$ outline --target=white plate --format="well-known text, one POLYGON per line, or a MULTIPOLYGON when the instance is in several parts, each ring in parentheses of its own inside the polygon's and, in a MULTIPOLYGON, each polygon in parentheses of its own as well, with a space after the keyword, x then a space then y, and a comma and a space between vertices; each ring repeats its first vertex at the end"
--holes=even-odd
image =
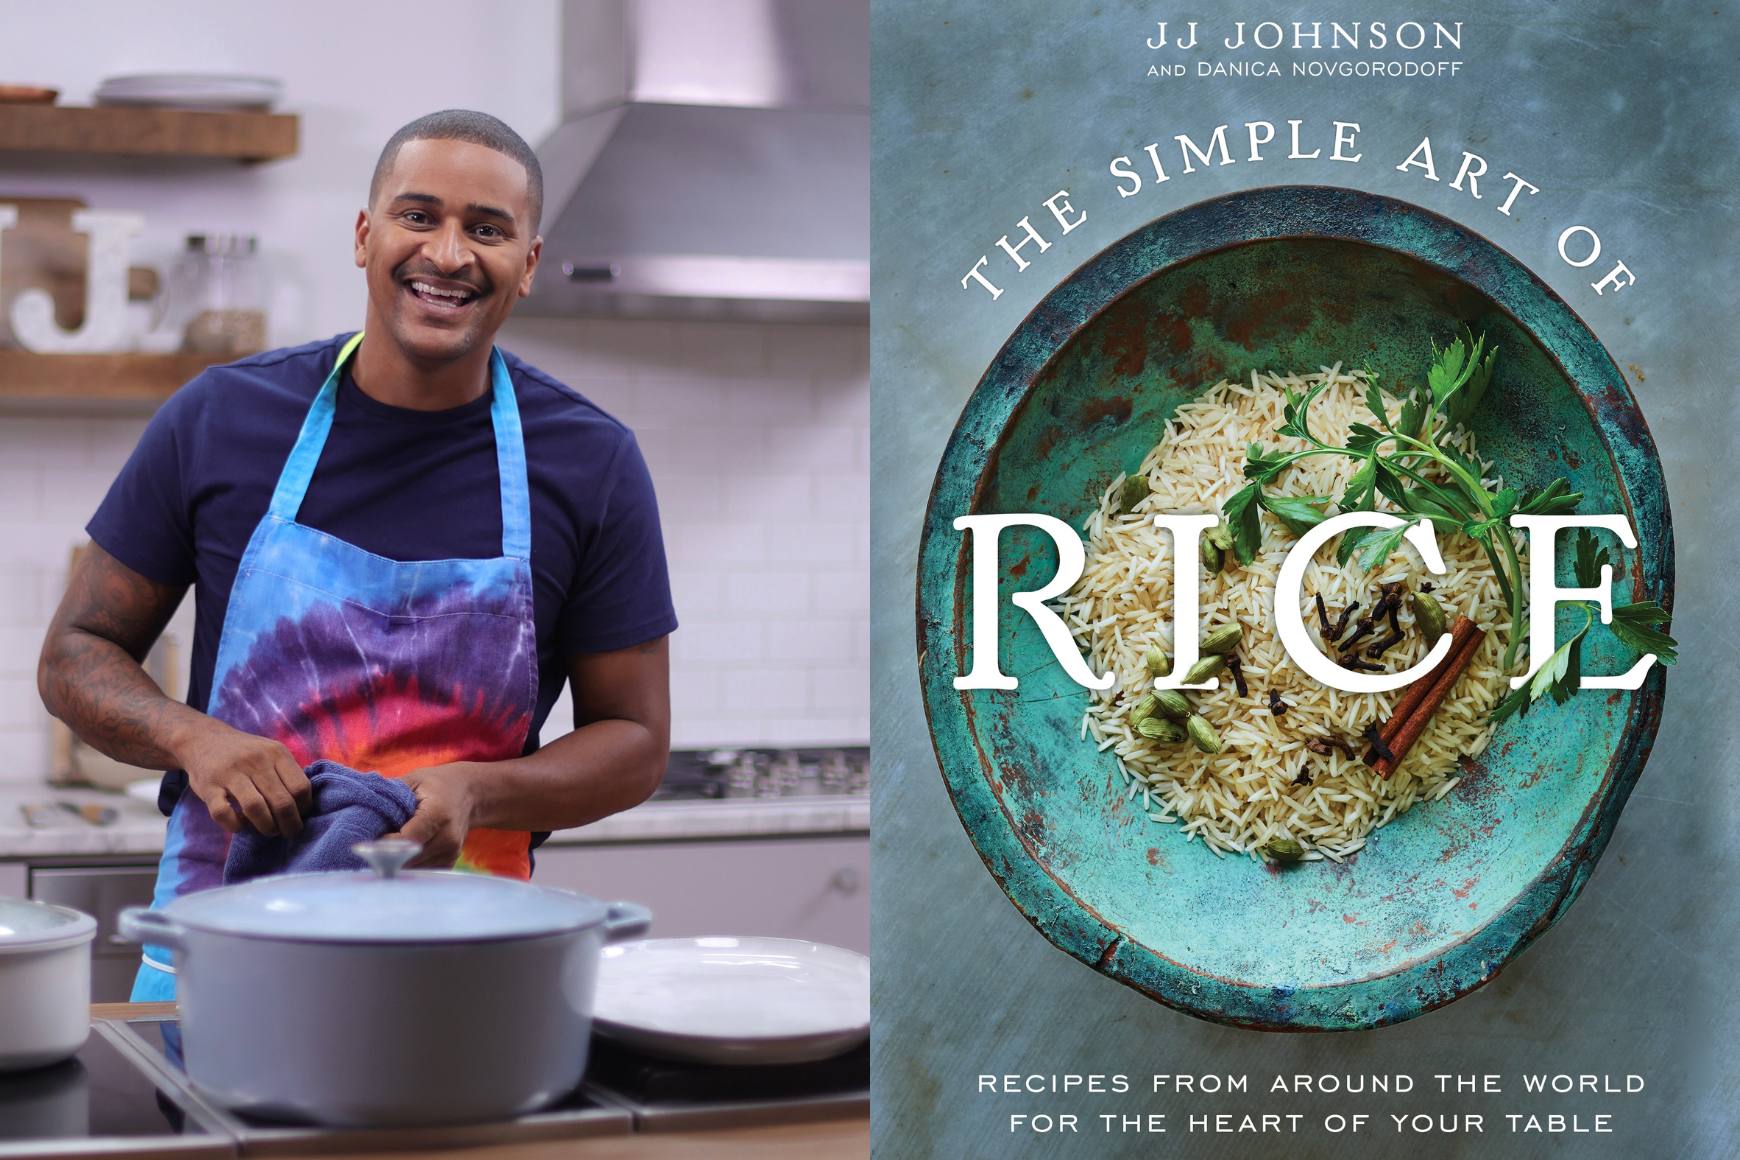
POLYGON ((268 107, 282 95, 282 83, 274 79, 224 74, 155 74, 110 78, 103 81, 94 94, 98 104, 143 104, 211 108, 245 108, 268 107))
POLYGON ((639 940, 607 946, 601 954, 593 1021, 600 1033, 634 1047, 671 1058, 717 1064, 776 1064, 808 1062, 836 1056, 861 1044, 869 1033, 869 959, 840 947, 791 939, 717 937, 639 940))

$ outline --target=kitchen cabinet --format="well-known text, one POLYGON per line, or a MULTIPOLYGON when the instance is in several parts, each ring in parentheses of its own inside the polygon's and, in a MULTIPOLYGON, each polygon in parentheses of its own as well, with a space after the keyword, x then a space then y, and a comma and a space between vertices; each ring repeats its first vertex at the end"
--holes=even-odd
POLYGON ((809 939, 869 953, 869 840, 865 834, 764 839, 545 846, 537 850, 534 882, 585 893, 604 900, 630 900, 653 910, 653 937, 752 935, 809 939))

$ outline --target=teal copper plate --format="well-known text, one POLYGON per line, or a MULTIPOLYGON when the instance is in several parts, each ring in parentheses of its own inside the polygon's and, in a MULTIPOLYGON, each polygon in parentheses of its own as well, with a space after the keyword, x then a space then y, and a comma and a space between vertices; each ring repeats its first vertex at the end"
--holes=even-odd
MULTIPOLYGON (((1561 474, 1587 496, 1578 511, 1626 513, 1641 549, 1616 552, 1615 600, 1655 598, 1671 609, 1674 549, 1665 483, 1645 421, 1611 357, 1571 309, 1514 258, 1459 225, 1405 202, 1336 187, 1281 187, 1228 195, 1156 220, 1108 248, 1055 288, 1015 330, 970 397, 939 466, 919 552, 917 620, 920 675, 936 753, 956 809, 982 860, 1020 912, 1051 942, 1104 974, 1190 1015, 1270 1030, 1357 1029, 1407 1020, 1479 987, 1566 911, 1588 877, 1644 764, 1659 721, 1666 680, 1658 663, 1636 692, 1587 691, 1504 723, 1452 793, 1379 828, 1347 863, 1315 862, 1280 871, 1210 851, 1126 801, 1113 758, 1079 738, 1088 694, 1067 679, 1029 618, 1009 605, 1008 593, 1036 589, 1055 571, 1055 552, 1041 533, 1006 532, 999 559, 1000 657, 1019 690, 957 692, 952 681, 969 670, 969 554, 952 521, 964 513, 1045 512, 1079 528, 1108 480, 1138 463, 1174 407, 1224 376, 1370 362, 1388 381, 1419 382, 1431 352, 1465 326, 1500 346, 1497 374, 1475 426, 1483 450, 1512 485, 1537 486, 1561 474)), ((1585 655, 1586 674, 1621 673, 1635 659, 1598 628, 1585 655)))

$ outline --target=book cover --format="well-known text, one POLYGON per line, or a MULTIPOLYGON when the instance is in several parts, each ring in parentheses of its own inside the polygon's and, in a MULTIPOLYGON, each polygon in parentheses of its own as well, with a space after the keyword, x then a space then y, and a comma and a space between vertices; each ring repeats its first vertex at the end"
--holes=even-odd
POLYGON ((1736 964, 1733 623, 1724 610, 1738 542, 1722 482, 1734 455, 1737 27, 1723 8, 1485 3, 1439 12, 1390 7, 943 6, 881 0, 873 7, 873 657, 875 669, 873 1148, 886 1156, 1728 1156, 1740 1145, 1727 984, 1736 964))

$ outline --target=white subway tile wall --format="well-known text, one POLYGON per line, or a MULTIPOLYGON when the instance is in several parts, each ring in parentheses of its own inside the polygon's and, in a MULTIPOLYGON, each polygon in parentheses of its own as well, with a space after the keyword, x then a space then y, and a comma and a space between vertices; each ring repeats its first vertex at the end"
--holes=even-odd
MULTIPOLYGON (((657 486, 680 622, 672 643, 673 741, 680 746, 860 744, 868 740, 868 343, 864 326, 521 319, 506 329, 503 343, 597 402, 635 429, 657 486), (842 686, 841 672, 858 674, 842 686)), ((545 736, 568 725, 553 715, 545 736)))
MULTIPOLYGON (((597 402, 636 431, 657 487, 680 627, 672 641, 673 744, 683 746, 864 744, 868 739, 869 380, 866 326, 836 325, 519 319, 503 330, 502 344, 597 402)), ((64 585, 68 551, 145 426, 141 417, 0 414, 0 781, 38 781, 50 768, 49 720, 37 697, 34 671, 41 638, 64 585)), ((547 739, 572 728, 571 707, 564 696, 542 732, 547 739)), ((168 629, 184 643, 191 639, 191 601, 168 629)))

